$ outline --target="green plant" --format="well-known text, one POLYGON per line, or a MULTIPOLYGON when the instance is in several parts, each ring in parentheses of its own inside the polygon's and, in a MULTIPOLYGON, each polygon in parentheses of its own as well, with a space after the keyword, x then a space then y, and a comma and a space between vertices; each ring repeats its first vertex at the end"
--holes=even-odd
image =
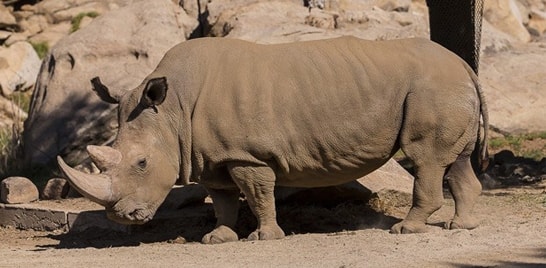
POLYGON ((42 59, 45 57, 49 50, 49 44, 45 41, 41 42, 30 42, 30 43, 36 52, 39 58, 42 59))
POLYGON ((9 97, 9 101, 10 100, 20 108, 24 111, 28 113, 30 108, 30 104, 32 96, 32 92, 29 90, 27 91, 16 91, 12 93, 9 97))
POLYGON ((545 156, 544 149, 541 150, 537 149, 532 149, 534 150, 523 151, 521 156, 525 158, 533 159, 537 161, 540 161, 545 156))
POLYGON ((491 138, 489 141, 489 148, 494 150, 499 149, 505 146, 507 146, 507 144, 504 138, 504 137, 500 138, 491 138))
POLYGON ((100 15, 99 14, 99 13, 92 11, 90 12, 84 12, 80 13, 73 18, 72 17, 71 26, 70 32, 72 33, 80 29, 80 25, 83 18, 85 17, 89 17, 94 18, 100 15))
POLYGON ((546 132, 537 132, 533 133, 529 133, 517 135, 510 135, 499 137, 491 138, 489 141, 489 148, 493 151, 508 150, 512 151, 514 155, 532 159, 539 161, 546 156, 546 132))

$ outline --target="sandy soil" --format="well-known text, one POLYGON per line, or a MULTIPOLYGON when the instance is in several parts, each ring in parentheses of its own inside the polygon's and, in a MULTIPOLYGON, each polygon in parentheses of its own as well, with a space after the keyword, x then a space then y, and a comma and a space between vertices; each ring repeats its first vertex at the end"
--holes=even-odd
MULTIPOLYGON (((387 208, 385 212, 377 212, 366 204, 351 202, 318 206, 310 204, 279 204, 279 223, 288 235, 285 239, 273 241, 242 241, 217 245, 204 245, 197 242, 203 234, 213 227, 213 213, 209 203, 180 210, 189 216, 179 221, 156 221, 148 225, 133 228, 132 233, 121 233, 99 230, 89 230, 83 233, 41 232, 0 228, 0 267, 7 267, 92 267, 326 267, 546 267, 546 185, 535 185, 529 188, 522 187, 487 190, 481 196, 475 212, 483 222, 479 228, 472 230, 444 230, 440 227, 453 214, 453 199, 446 193, 446 205, 429 219, 429 232, 423 234, 397 235, 389 234, 388 229, 392 223, 401 220, 409 207, 387 208)), ((247 207, 243 207, 238 225, 238 231, 241 236, 247 235, 255 224, 247 207)))

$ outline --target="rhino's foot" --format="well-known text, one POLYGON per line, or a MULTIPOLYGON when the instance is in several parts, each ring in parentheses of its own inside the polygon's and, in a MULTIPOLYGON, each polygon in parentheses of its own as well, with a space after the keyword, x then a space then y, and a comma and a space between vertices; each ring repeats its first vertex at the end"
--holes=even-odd
POLYGON ((458 217, 454 217, 453 221, 446 222, 445 227, 447 229, 473 229, 479 226, 479 221, 475 219, 465 219, 458 217))
POLYGON ((285 237, 284 231, 277 225, 273 227, 263 227, 253 232, 248 236, 248 240, 268 240, 281 239, 285 237))
POLYGON ((396 224, 391 228, 390 232, 396 234, 405 234, 418 233, 422 233, 427 232, 427 228, 425 223, 417 221, 412 221, 404 220, 401 222, 396 224))
POLYGON ((205 235, 202 239, 202 243, 207 244, 216 244, 235 241, 238 241, 238 235, 230 228, 226 226, 222 225, 205 235))

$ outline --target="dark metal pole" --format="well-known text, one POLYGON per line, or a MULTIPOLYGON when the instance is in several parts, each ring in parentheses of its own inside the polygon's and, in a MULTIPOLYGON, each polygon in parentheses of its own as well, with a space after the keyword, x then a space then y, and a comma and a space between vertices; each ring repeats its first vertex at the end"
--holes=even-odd
POLYGON ((483 0, 426 0, 429 10, 430 39, 434 41, 454 52, 467 62, 477 74, 479 67, 479 61, 483 4, 483 0))

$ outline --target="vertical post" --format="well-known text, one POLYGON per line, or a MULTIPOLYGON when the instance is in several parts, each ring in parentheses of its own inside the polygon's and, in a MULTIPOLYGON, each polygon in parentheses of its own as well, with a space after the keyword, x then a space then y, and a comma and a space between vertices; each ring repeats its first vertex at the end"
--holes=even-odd
POLYGON ((476 73, 478 73, 479 65, 479 61, 483 4, 483 0, 426 0, 429 12, 430 38, 458 55, 469 64, 476 73))

